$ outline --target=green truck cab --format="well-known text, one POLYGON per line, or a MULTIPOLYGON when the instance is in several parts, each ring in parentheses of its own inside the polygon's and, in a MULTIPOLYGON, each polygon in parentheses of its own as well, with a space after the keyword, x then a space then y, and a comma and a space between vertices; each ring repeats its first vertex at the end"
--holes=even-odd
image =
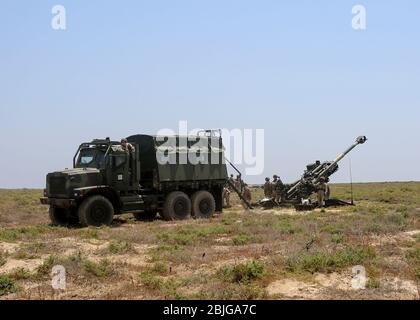
POLYGON ((124 151, 121 147, 120 143, 109 139, 97 139, 80 145, 73 159, 73 168, 47 174, 44 196, 40 199, 41 203, 50 206, 49 210, 51 221, 54 225, 66 225, 78 222, 84 226, 93 226, 110 225, 115 215, 132 212, 137 219, 153 219, 158 213, 166 220, 179 220, 191 218, 211 218, 215 212, 221 212, 223 208, 222 191, 228 179, 227 168, 224 160, 224 150, 221 135, 217 136, 213 131, 206 131, 207 140, 200 136, 175 136, 170 138, 174 146, 168 148, 168 137, 145 135, 133 135, 126 139, 135 147, 133 152, 124 151), (177 160, 172 162, 162 162, 160 156, 177 160), (190 158, 208 159, 208 161, 191 162, 190 158))

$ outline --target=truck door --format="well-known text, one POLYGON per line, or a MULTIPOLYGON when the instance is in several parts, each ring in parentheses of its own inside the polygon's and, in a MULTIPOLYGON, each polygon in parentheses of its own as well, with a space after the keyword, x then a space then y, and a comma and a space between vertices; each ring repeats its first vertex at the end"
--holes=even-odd
POLYGON ((129 187, 131 179, 129 171, 129 154, 124 152, 119 153, 113 153, 111 160, 112 166, 112 170, 113 184, 117 190, 122 191, 127 191, 129 187))

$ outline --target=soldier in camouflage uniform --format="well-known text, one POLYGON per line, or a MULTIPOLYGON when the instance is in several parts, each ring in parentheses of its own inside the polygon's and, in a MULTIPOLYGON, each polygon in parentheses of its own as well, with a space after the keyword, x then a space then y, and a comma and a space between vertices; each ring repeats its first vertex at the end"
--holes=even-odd
MULTIPOLYGON (((244 199, 249 203, 251 203, 252 199, 252 196, 251 191, 247 184, 243 184, 243 192, 242 194, 244 199)), ((245 209, 248 209, 248 207, 244 201, 242 201, 242 204, 245 209)))
POLYGON ((135 149, 133 145, 129 143, 128 143, 127 139, 123 138, 122 140, 121 138, 121 149, 126 152, 130 153, 135 151, 135 149))
POLYGON ((237 175, 235 183, 235 188, 240 192, 244 191, 242 190, 243 188, 243 182, 240 175, 237 175))
POLYGON ((325 177, 320 177, 319 182, 316 186, 317 192, 318 207, 324 207, 325 205, 326 194, 328 190, 328 186, 327 186, 325 177))
POLYGON ((226 187, 225 188, 224 186, 222 195, 223 197, 224 207, 229 208, 231 207, 230 202, 230 195, 231 191, 230 188, 226 187))
POLYGON ((273 184, 272 182, 274 197, 276 199, 274 199, 277 204, 281 204, 279 203, 283 202, 283 195, 284 185, 280 178, 276 175, 274 175, 273 178, 273 184))
POLYGON ((326 186, 325 201, 326 201, 330 199, 330 196, 331 192, 329 184, 327 183, 327 179, 326 181, 326 186))
POLYGON ((265 180, 264 189, 264 194, 265 198, 272 198, 273 196, 273 187, 270 181, 270 178, 267 177, 265 180))

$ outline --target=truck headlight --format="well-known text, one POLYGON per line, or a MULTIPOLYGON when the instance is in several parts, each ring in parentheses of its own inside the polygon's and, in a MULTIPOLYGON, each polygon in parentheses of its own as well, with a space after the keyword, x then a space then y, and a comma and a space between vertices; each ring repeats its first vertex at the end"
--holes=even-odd
POLYGON ((74 191, 74 197, 76 198, 83 197, 84 195, 84 191, 82 190, 76 190, 78 191, 74 191))

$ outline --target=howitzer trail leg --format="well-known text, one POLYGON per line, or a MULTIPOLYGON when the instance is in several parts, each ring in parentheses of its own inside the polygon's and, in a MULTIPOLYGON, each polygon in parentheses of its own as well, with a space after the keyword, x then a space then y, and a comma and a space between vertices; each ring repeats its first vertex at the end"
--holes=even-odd
POLYGON ((250 210, 254 209, 250 203, 244 198, 240 191, 236 188, 234 184, 229 181, 228 182, 229 186, 236 192, 239 197, 246 205, 250 210))

